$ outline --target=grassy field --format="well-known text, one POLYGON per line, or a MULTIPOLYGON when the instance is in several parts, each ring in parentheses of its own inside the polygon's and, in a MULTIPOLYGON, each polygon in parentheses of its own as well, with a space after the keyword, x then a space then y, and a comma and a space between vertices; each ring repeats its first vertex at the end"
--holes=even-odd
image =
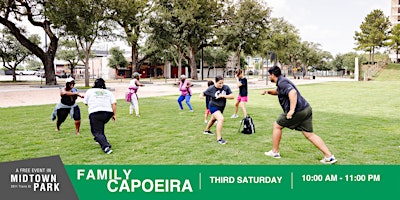
MULTIPOLYGON (((117 121, 107 123, 106 134, 113 147, 113 153, 109 155, 103 153, 98 145, 94 143, 90 130, 86 105, 80 104, 82 118, 81 135, 75 135, 73 120, 69 118, 62 124, 60 132, 55 132, 55 123, 49 119, 55 105, 48 105, 4 108, 0 108, 0 162, 56 155, 60 155, 65 164, 263 164, 318 164, 323 155, 299 132, 284 128, 281 144, 281 160, 264 156, 264 151, 269 151, 272 146, 271 141, 272 123, 282 111, 276 97, 260 95, 261 90, 251 90, 249 94, 248 113, 252 116, 256 126, 256 133, 252 135, 245 135, 238 133, 240 119, 230 119, 234 106, 234 100, 229 101, 225 110, 225 122, 222 137, 229 142, 225 145, 217 144, 216 137, 202 134, 205 126, 203 119, 205 103, 196 93, 191 99, 195 112, 179 111, 175 96, 140 99, 141 119, 129 116, 129 104, 118 99, 117 121)), ((399 122, 400 118, 400 65, 390 65, 375 81, 363 82, 335 82, 298 86, 300 91, 313 107, 315 133, 321 137, 339 160, 338 164, 399 164, 400 138, 399 122)), ((216 131, 214 126, 211 130, 216 131)))

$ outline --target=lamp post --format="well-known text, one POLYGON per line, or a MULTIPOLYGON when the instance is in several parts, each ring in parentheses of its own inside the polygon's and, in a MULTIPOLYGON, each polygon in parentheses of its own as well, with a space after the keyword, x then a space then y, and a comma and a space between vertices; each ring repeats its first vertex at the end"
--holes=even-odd
POLYGON ((268 85, 268 81, 269 77, 268 74, 269 66, 268 68, 268 63, 269 57, 268 59, 269 55, 269 52, 267 52, 266 55, 266 63, 267 67, 266 71, 267 69, 266 74, 266 85, 268 85))
POLYGON ((247 72, 249 70, 250 66, 250 56, 246 57, 248 58, 247 68, 247 72))
POLYGON ((201 80, 205 80, 203 78, 203 58, 204 60, 203 53, 203 49, 204 49, 203 45, 203 41, 202 40, 202 44, 201 47, 202 45, 201 52, 200 66, 201 80))

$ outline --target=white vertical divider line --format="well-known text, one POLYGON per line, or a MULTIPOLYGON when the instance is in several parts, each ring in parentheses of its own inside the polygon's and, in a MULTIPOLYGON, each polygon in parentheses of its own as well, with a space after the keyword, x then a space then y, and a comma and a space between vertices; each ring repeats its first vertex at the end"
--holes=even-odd
POLYGON ((291 172, 291 188, 293 191, 293 172, 291 172))
POLYGON ((202 188, 202 180, 201 171, 199 174, 199 190, 203 189, 202 188))

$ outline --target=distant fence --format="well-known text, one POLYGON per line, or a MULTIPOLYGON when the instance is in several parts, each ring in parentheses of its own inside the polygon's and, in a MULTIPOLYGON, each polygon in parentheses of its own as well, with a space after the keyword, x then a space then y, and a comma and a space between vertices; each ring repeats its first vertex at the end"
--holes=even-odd
POLYGON ((340 71, 324 70, 318 70, 316 71, 307 71, 306 73, 300 72, 296 72, 295 74, 292 72, 288 72, 288 76, 293 76, 295 75, 297 77, 311 76, 328 77, 340 77, 344 76, 344 71, 340 71))
POLYGON ((318 71, 310 72, 311 71, 307 72, 308 77, 309 76, 313 76, 328 77, 342 77, 344 75, 344 71, 328 71, 316 70, 318 71))

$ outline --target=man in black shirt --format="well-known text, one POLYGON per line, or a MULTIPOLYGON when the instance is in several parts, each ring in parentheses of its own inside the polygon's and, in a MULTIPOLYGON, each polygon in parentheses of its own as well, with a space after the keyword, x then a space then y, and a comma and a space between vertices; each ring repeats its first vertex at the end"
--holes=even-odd
POLYGON ((312 116, 312 109, 309 103, 303 98, 298 90, 290 80, 281 76, 281 71, 279 67, 275 66, 269 69, 269 75, 271 82, 275 82, 277 87, 276 89, 263 91, 261 95, 269 94, 278 96, 279 102, 283 110, 283 112, 274 123, 272 138, 273 147, 271 151, 265 153, 265 155, 280 159, 279 146, 282 134, 282 129, 286 127, 294 130, 302 131, 303 135, 323 153, 325 157, 321 161, 321 163, 328 164, 333 164, 337 161, 324 142, 319 136, 313 133, 312 116))

